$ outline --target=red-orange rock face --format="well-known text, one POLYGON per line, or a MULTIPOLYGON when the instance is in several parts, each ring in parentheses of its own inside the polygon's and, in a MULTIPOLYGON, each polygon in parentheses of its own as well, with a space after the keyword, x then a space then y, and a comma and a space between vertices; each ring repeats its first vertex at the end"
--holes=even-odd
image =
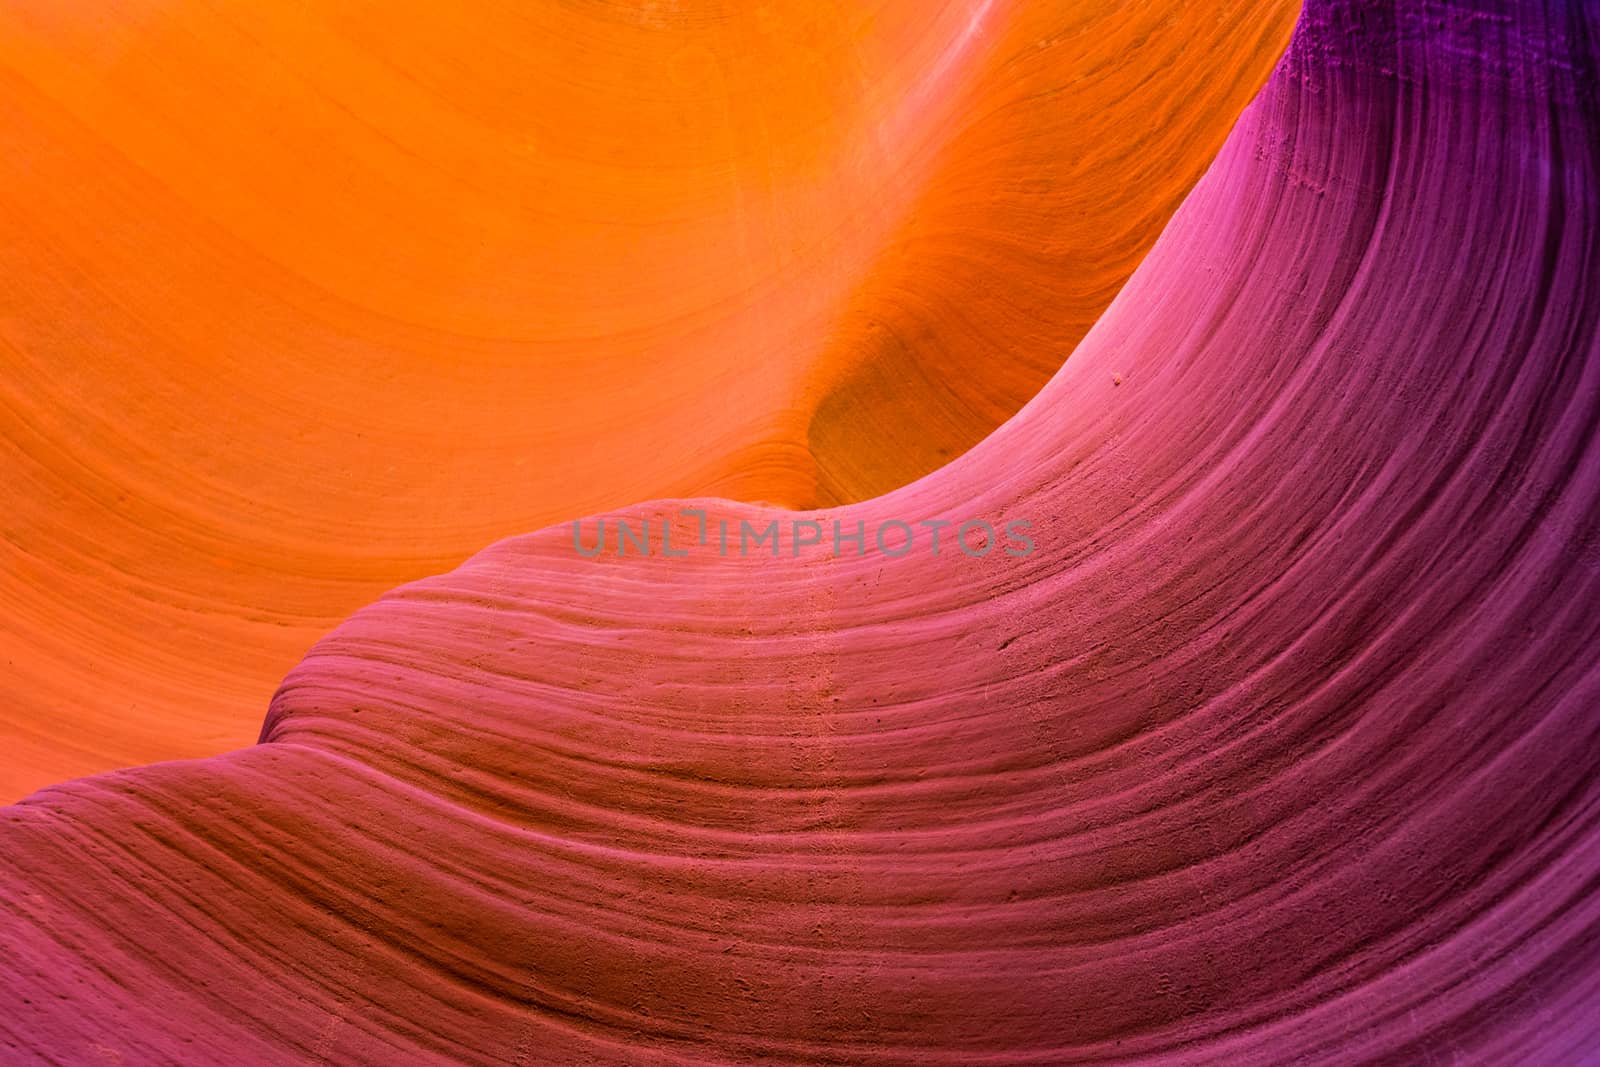
MULTIPOLYGON (((1057 251, 1042 220, 938 229, 967 181, 1010 158, 954 87, 1027 78, 1026 50, 996 50, 1019 11, 974 5, 905 22, 942 40, 897 87, 898 98, 958 116, 904 223, 825 315, 827 342, 753 369, 729 351, 681 357, 693 388, 597 358, 563 416, 620 410, 626 390, 658 388, 661 413, 700 403, 687 449, 765 503, 683 493, 502 539, 454 569, 393 589, 334 628, 285 676, 252 748, 67 781, 0 811, 0 1061, 21 1063, 654 1064, 1586 1064, 1600 1056, 1600 864, 1600 118, 1596 13, 1577 4, 1315 0, 1268 83, 1120 292, 1039 393, 976 445, 923 477, 909 452, 894 477, 871 458, 917 421, 957 453, 979 410, 939 417, 939 402, 1010 374, 975 362, 986 331, 1022 340, 1067 327, 1045 318, 1057 251), (736 430, 778 366, 798 368, 784 417, 813 445, 808 467, 736 430), (877 477, 907 482, 868 500, 846 500, 877 477), (766 491, 800 472, 810 496, 766 491)), ((434 523, 393 524, 405 500, 350 497, 321 521, 288 577, 339 579, 348 556, 398 567, 406 530, 456 537, 512 494, 468 460, 503 460, 492 417, 478 440, 444 444, 461 400, 413 353, 413 410, 350 386, 350 420, 412 410, 409 441, 439 475, 434 523)), ((707 29, 682 7, 554 6, 564 48, 707 29)), ((607 471, 669 469, 678 437, 634 438, 632 468, 594 426, 583 451, 553 451, 543 476, 603 496, 607 471)), ((756 283, 793 311, 856 266, 800 260, 756 283)), ((641 107, 720 68, 710 45, 677 53, 641 107)), ((463 315, 492 294, 421 295, 415 315, 463 315)), ((443 15, 407 69, 449 52, 463 27, 443 15)), ((485 411, 511 411, 517 369, 482 378, 485 411)), ((1091 38, 1120 72, 1139 39, 1091 38)), ((453 91, 501 70, 491 49, 453 91)), ((875 241, 866 223, 827 241, 875 241)), ((877 136, 918 138, 886 119, 877 136)))
POLYGON ((1208 161, 1287 41, 1294 3, 1106 4, 902 0, 839 7, 814 3, 260 4, 233 10, 193 0, 94 5, 10 3, 0 10, 0 420, 7 524, 1 532, 0 733, 11 756, 0 771, 6 798, 71 775, 246 744, 279 677, 336 621, 396 584, 450 567, 495 539, 645 498, 708 494, 801 507, 863 499, 907 483, 970 447, 1039 389, 1115 293, 1208 161))

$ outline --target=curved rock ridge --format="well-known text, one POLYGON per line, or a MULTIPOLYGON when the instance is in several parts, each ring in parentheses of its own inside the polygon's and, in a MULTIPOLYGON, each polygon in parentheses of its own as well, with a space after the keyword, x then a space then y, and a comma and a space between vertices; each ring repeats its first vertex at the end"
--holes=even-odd
POLYGON ((120 771, 43 790, 0 814, 4 912, 0 1046, 12 1062, 239 1063, 1366 1063, 1581 1064, 1600 1056, 1600 660, 1600 204, 1595 11, 1581 4, 1313 2, 1276 74, 1127 286, 1043 392, 978 447, 930 476, 870 502, 797 516, 822 523, 1032 522, 1033 553, 834 550, 723 556, 697 541, 695 507, 716 523, 798 518, 779 509, 709 500, 636 505, 611 520, 670 522, 681 556, 577 552, 569 525, 502 542, 448 573, 398 588, 341 625, 283 680, 256 747, 209 759, 120 771))
POLYGON ((159 759, 207 755, 249 743, 278 679, 343 617, 398 584, 452 567, 494 540, 644 498, 714 495, 801 507, 863 499, 914 480, 978 441, 1040 389, 1125 281, 1288 44, 1294 0, 1082 4, 1081 0, 921 0, 506 4, 488 0, 280 3, 221 8, 207 0, 111 0, 93 5, 0 3, 0 472, 7 516, 0 529, 1 801, 56 780, 159 759))

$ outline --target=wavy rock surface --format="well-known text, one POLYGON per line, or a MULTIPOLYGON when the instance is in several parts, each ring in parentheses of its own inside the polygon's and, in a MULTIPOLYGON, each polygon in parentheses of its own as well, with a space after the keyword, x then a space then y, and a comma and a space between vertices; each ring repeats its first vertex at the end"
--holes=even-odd
MULTIPOLYGON (((1126 288, 1044 392, 966 457, 887 497, 810 516, 823 521, 1032 520, 1038 550, 1027 557, 829 552, 770 558, 579 556, 567 525, 501 543, 452 572, 403 587, 353 616, 289 674, 253 749, 104 775, 45 790, 0 815, 4 913, 0 1046, 17 1062, 650 1063, 1584 1063, 1600 1054, 1600 896, 1600 439, 1600 115, 1595 102, 1596 16, 1578 4, 1360 4, 1317 0, 1270 84, 1126 288)), ((705 501, 711 520, 793 518, 778 509, 705 501)), ((678 514, 670 501, 629 510, 632 519, 678 514)))
POLYGON ((1036 392, 1111 299, 1211 158, 1286 43, 1295 7, 1287 0, 1182 4, 903 0, 839 7, 801 0, 762 3, 316 3, 221 8, 204 0, 120 0, 92 5, 0 4, 0 473, 7 513, 0 534, 2 800, 69 776, 248 744, 277 680, 333 625, 392 586, 448 568, 501 537, 650 497, 708 494, 798 506, 858 500, 904 484, 971 446, 1036 392))

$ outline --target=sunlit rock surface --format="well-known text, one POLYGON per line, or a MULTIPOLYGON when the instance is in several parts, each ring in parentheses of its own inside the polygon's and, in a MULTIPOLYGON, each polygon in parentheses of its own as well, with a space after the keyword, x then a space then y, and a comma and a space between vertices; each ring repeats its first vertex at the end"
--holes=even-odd
POLYGON ((622 518, 674 518, 687 557, 582 557, 566 524, 498 544, 452 572, 398 589, 346 621, 289 674, 252 749, 73 781, 3 811, 0 1049, 15 1062, 354 1063, 1589 1063, 1599 1054, 1600 858, 1600 336, 1595 14, 1579 5, 1362 4, 1317 1, 1272 80, 1130 282, 1043 393, 966 456, 889 496, 808 516, 824 522, 1032 521, 1029 556, 829 551, 740 558, 693 544, 691 506, 717 521, 793 521, 788 511, 711 501, 637 505, 622 518))
POLYGON ((871 3, 273 3, 219 6, 202 0, 121 0, 0 3, 0 606, 1 801, 73 775, 247 745, 278 679, 340 619, 394 585, 446 569, 500 538, 648 498, 706 494, 796 506, 856 501, 903 485, 967 449, 1028 400, 1071 351, 1152 243, 1285 47, 1296 8, 1290 0, 1084 4, 1078 0, 899 0, 871 3))

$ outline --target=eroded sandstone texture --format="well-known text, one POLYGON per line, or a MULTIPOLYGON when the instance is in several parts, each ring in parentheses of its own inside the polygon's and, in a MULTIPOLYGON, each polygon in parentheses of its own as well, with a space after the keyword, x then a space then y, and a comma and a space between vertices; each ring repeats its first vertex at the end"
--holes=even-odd
POLYGON ((644 499, 705 494, 800 507, 865 499, 914 480, 968 448, 1034 395, 1104 309, 1208 163, 1288 41, 1293 1, 874 0, 870 3, 419 0, 214 3, 209 0, 7 1, 0 8, 0 634, 0 802, 71 776, 247 745, 278 679, 342 618, 397 584, 450 568, 497 539, 644 499))
MULTIPOLYGON (((214 758, 120 771, 49 788, 2 812, 1 1050, 14 1062, 353 1063, 1383 1063, 1580 1064, 1600 1057, 1600 714, 1600 256, 1595 9, 1578 3, 1312 2, 1274 76, 1120 295, 1041 394, 970 452, 918 482, 819 519, 1032 519, 1040 550, 1028 556, 580 557, 565 524, 499 543, 451 572, 401 587, 349 618, 287 675, 256 746, 214 758)), ((713 519, 790 517, 774 507, 701 500, 713 519)), ((620 512, 655 519, 696 503, 674 500, 620 512)))

